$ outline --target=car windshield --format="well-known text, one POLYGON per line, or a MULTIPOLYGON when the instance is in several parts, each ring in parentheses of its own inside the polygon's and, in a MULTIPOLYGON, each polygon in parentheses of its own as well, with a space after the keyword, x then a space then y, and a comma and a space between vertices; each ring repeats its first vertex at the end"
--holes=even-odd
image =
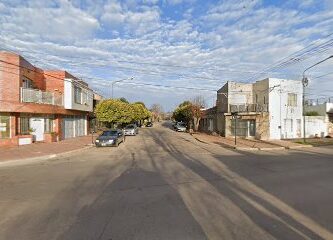
POLYGON ((116 136, 118 132, 119 131, 114 131, 116 130, 112 131, 105 131, 100 135, 103 136, 116 136))
POLYGON ((182 127, 186 127, 186 124, 184 123, 178 123, 178 126, 182 127))
POLYGON ((136 127, 133 125, 129 125, 124 128, 126 129, 132 129, 136 127))

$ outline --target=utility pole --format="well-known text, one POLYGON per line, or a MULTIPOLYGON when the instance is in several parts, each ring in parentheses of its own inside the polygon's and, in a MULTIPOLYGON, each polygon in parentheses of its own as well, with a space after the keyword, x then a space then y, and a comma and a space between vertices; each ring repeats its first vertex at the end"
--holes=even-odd
POLYGON ((114 81, 111 83, 111 97, 113 100, 114 94, 113 95, 114 90, 113 92, 114 86, 115 84, 123 81, 129 80, 133 80, 135 78, 133 77, 130 78, 122 79, 114 81))
POLYGON ((306 140, 306 136, 305 119, 306 121, 305 112, 305 88, 308 86, 309 80, 305 75, 305 72, 310 69, 332 58, 333 58, 333 55, 330 56, 314 64, 307 68, 303 71, 302 83, 303 87, 303 141, 305 144, 306 140))
POLYGON ((237 119, 239 116, 238 117, 238 112, 232 112, 231 115, 232 115, 232 119, 234 119, 234 142, 236 148, 237 145, 237 119))

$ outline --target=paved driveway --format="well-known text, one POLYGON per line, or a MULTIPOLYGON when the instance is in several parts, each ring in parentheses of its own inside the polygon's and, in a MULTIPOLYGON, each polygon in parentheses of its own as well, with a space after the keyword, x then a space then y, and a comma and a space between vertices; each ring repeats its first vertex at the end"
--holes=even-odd
POLYGON ((333 149, 329 147, 308 149, 299 151, 261 152, 242 152, 198 142, 187 134, 174 132, 165 125, 141 130, 139 136, 127 138, 125 144, 121 144, 119 148, 95 148, 82 154, 23 166, 0 167, 0 213, 0 239, 103 239, 107 240, 148 239, 284 239, 333 239, 333 213, 332 209, 333 195, 333 149))

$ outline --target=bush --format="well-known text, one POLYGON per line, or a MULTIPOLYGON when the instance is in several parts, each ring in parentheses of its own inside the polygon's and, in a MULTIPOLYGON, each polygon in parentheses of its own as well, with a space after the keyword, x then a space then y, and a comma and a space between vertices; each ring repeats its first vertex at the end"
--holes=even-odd
POLYGON ((319 116, 319 113, 316 111, 308 111, 310 112, 306 112, 305 115, 306 116, 319 116))

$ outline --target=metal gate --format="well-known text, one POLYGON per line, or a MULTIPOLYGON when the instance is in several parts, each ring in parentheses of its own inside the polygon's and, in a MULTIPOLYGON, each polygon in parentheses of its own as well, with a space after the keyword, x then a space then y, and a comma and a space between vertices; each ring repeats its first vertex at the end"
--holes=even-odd
POLYGON ((66 139, 75 137, 82 136, 86 135, 86 118, 81 116, 70 116, 63 118, 62 125, 63 139, 66 139))
POLYGON ((63 118, 62 125, 62 131, 63 139, 66 139, 74 137, 74 117, 72 116, 68 116, 70 117, 63 118))

